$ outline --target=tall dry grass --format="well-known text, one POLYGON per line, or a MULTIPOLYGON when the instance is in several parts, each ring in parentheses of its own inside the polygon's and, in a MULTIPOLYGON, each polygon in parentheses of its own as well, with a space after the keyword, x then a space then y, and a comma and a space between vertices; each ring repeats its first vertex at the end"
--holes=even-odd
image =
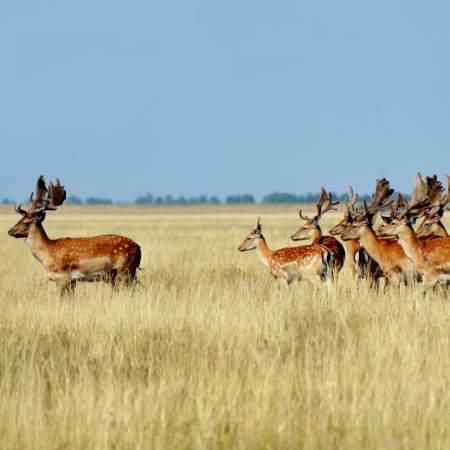
MULTIPOLYGON (((241 254, 236 249, 255 223, 254 214, 188 215, 48 215, 45 225, 50 237, 121 233, 134 239, 143 247, 141 289, 113 291, 108 285, 97 283, 78 284, 74 297, 60 300, 55 286, 45 280, 44 271, 21 240, 13 240, 5 232, 17 219, 16 215, 0 216, 0 448, 153 448, 244 449, 253 448, 360 448, 369 449, 450 448, 450 308, 448 292, 442 290, 421 298, 415 285, 400 293, 394 289, 375 293, 363 283, 355 285, 347 267, 341 274, 331 294, 319 291, 306 283, 294 283, 287 289, 280 289, 252 252, 241 254)), ((264 234, 272 249, 295 244, 288 237, 301 225, 294 213, 263 215, 264 234)), ((325 229, 339 220, 330 214, 325 229)))

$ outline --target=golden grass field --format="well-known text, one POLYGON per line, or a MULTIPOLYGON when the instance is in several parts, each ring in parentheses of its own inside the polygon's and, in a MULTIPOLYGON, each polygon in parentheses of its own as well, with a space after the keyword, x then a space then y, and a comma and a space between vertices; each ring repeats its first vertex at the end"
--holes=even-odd
MULTIPOLYGON (((244 208, 76 208, 64 207, 48 215, 44 225, 50 237, 81 236, 116 233, 126 235, 141 245, 143 253, 140 289, 115 291, 104 283, 78 283, 74 296, 60 299, 55 285, 46 281, 44 268, 35 260, 22 240, 10 238, 5 232, 20 218, 9 206, 0 208, 0 418, 0 448, 84 449, 103 448, 200 449, 334 449, 450 449, 450 294, 442 290, 421 297, 415 285, 402 292, 389 288, 384 292, 371 291, 364 282, 355 285, 347 265, 330 293, 320 291, 305 282, 292 283, 288 289, 280 289, 254 252, 241 253, 236 250, 261 214, 264 234, 271 249, 295 245, 288 237, 300 227, 297 208, 253 207, 246 213, 244 208)), ((324 231, 340 220, 341 214, 331 213, 323 219, 324 231)))

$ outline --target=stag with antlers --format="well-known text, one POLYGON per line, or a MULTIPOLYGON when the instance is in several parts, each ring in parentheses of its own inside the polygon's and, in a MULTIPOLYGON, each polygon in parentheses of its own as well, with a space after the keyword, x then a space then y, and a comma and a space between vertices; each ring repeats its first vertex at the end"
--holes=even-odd
POLYGON ((420 239, 414 231, 413 226, 416 220, 429 212, 442 207, 440 199, 434 198, 432 192, 422 180, 420 173, 417 173, 416 180, 412 196, 410 201, 400 195, 399 200, 392 209, 390 222, 384 224, 380 232, 383 236, 396 236, 407 255, 414 264, 416 269, 421 275, 423 279, 423 291, 435 286, 439 282, 447 282, 450 278, 450 237, 444 237, 437 239, 420 239))
POLYGON ((263 265, 267 267, 275 278, 280 280, 284 280, 287 286, 295 278, 305 279, 314 284, 323 287, 328 278, 330 271, 329 266, 331 254, 327 247, 315 243, 299 247, 292 247, 284 248, 274 251, 270 250, 262 233, 262 226, 259 219, 257 223, 248 236, 243 242, 238 249, 240 252, 256 249, 263 265))
POLYGON ((128 283, 136 280, 136 272, 139 267, 141 252, 139 245, 127 237, 116 235, 106 235, 84 238, 71 238, 49 239, 42 224, 46 216, 46 212, 55 210, 66 200, 66 191, 57 178, 56 184, 50 183, 48 190, 44 179, 41 175, 38 179, 35 195, 31 194, 30 199, 30 206, 29 210, 23 210, 20 205, 14 210, 23 216, 20 221, 8 231, 9 235, 16 238, 24 238, 31 252, 43 265, 47 272, 47 278, 59 284, 63 293, 73 290, 77 281, 91 281, 99 279, 106 279, 115 284, 118 279, 128 283))
MULTIPOLYGON (((351 268, 354 279, 361 278, 367 278, 372 285, 376 285, 382 276, 381 270, 378 264, 372 259, 361 245, 359 240, 348 240, 346 243, 346 248, 352 262, 351 268)), ((348 195, 350 196, 346 202, 346 211, 343 219, 331 229, 328 232, 333 236, 341 236, 347 229, 351 227, 353 222, 356 218, 357 212, 355 205, 359 195, 354 193, 352 186, 349 186, 348 195)))
POLYGON ((393 202, 389 198, 393 191, 390 187, 387 179, 377 180, 376 191, 369 206, 364 201, 364 211, 355 210, 355 216, 350 227, 342 234, 343 241, 359 239, 362 245, 372 259, 379 265, 381 270, 391 284, 398 286, 401 282, 405 282, 412 278, 417 279, 417 272, 413 263, 406 255, 402 248, 397 241, 393 240, 382 239, 378 237, 372 227, 373 227, 378 212, 393 202))
POLYGON ((320 220, 325 213, 332 210, 336 210, 335 206, 340 203, 337 201, 333 201, 331 192, 327 194, 324 188, 322 186, 321 194, 316 205, 317 210, 317 214, 312 218, 302 215, 302 210, 300 210, 299 215, 301 219, 306 221, 302 228, 292 235, 291 239, 295 241, 306 240, 312 240, 312 242, 324 245, 329 249, 332 255, 332 267, 337 273, 341 270, 344 264, 345 258, 345 251, 341 243, 337 239, 332 236, 323 236, 319 223, 320 220), (326 200, 328 202, 323 210, 321 210, 326 200))

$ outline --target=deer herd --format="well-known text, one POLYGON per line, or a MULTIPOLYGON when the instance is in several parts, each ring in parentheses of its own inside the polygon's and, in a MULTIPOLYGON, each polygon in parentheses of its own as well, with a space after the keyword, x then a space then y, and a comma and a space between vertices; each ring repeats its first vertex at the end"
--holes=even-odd
POLYGON ((343 247, 333 236, 340 236, 345 243, 354 278, 366 278, 372 286, 376 287, 382 277, 392 286, 398 287, 414 280, 421 282, 423 292, 439 283, 450 281, 450 239, 441 220, 447 205, 450 201, 450 177, 446 174, 447 190, 445 195, 443 186, 436 176, 426 178, 425 182, 418 172, 412 195, 410 200, 398 193, 395 203, 390 197, 394 193, 386 179, 377 180, 376 189, 370 204, 364 202, 362 208, 356 207, 357 196, 350 185, 346 211, 343 219, 330 230, 331 236, 323 236, 318 222, 324 214, 340 202, 333 202, 332 195, 323 189, 317 205, 317 215, 311 218, 302 215, 300 210, 300 216, 306 223, 290 238, 294 240, 310 239, 313 243, 300 247, 292 247, 271 251, 265 241, 259 219, 255 227, 239 248, 240 251, 256 249, 262 262, 276 279, 284 280, 287 285, 295 278, 302 278, 320 286, 327 285, 333 275, 337 275, 344 265, 345 253, 343 247), (375 221, 379 215, 383 223, 378 229, 374 230, 375 221), (416 231, 413 226, 418 219, 424 217, 416 231))
MULTIPOLYGON (((300 217, 306 223, 290 238, 295 241, 310 240, 310 244, 301 246, 270 250, 263 235, 260 219, 240 246, 239 251, 256 250, 261 261, 275 278, 288 284, 296 278, 304 279, 320 287, 330 286, 330 281, 343 269, 345 260, 349 260, 354 279, 365 278, 375 288, 383 277, 387 284, 398 287, 414 280, 420 282, 424 292, 440 283, 450 281, 450 239, 441 220, 450 200, 450 177, 445 174, 447 190, 435 176, 424 179, 418 172, 410 200, 398 193, 395 201, 391 199, 393 191, 386 179, 377 180, 376 187, 371 203, 356 207, 358 194, 354 194, 351 185, 343 219, 330 230, 330 236, 323 235, 319 222, 324 214, 335 209, 339 201, 333 201, 332 194, 322 189, 317 205, 317 214, 311 218, 304 216, 300 209, 300 217), (381 217, 382 224, 378 229, 374 229, 376 218, 381 217), (339 236, 346 244, 346 250, 334 236, 339 236), (419 218, 424 218, 416 230, 413 226, 419 218)), ((39 176, 35 193, 30 195, 30 208, 24 211, 20 205, 14 210, 23 216, 17 224, 8 231, 9 236, 24 238, 31 252, 46 269, 48 279, 59 284, 62 294, 72 292, 77 281, 107 280, 114 285, 120 282, 126 285, 132 285, 137 282, 136 272, 139 268, 141 253, 140 246, 127 237, 116 235, 106 235, 84 238, 62 238, 53 240, 48 237, 42 225, 48 211, 53 211, 65 201, 66 191, 59 181, 47 187, 44 178, 39 176)))

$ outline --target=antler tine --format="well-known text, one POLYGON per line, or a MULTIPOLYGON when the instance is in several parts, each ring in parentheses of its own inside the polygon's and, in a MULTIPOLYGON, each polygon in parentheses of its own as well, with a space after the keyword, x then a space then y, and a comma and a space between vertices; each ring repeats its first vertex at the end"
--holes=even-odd
POLYGON ((66 192, 63 185, 62 187, 58 178, 56 180, 56 184, 53 184, 53 182, 50 182, 49 190, 46 201, 48 202, 47 209, 52 210, 56 210, 57 206, 62 205, 66 198, 66 192))
POLYGON ((360 212, 356 209, 355 208, 355 204, 358 198, 358 194, 354 194, 352 186, 350 185, 348 189, 348 193, 349 197, 346 201, 347 213, 350 217, 355 217, 355 216, 360 214, 360 212))
POLYGON ((358 198, 358 194, 355 194, 354 195, 352 186, 350 185, 348 189, 350 204, 353 208, 358 198))
POLYGON ((348 189, 348 194, 349 198, 346 200, 346 204, 347 210, 349 214, 353 213, 354 215, 355 209, 355 204, 358 198, 358 194, 354 194, 352 186, 350 185, 348 189))
POLYGON ((23 216, 24 216, 28 213, 20 207, 23 205, 21 204, 20 203, 18 207, 14 206, 14 208, 15 212, 16 212, 22 215, 23 216))
POLYGON ((47 192, 47 189, 45 183, 44 177, 42 175, 38 178, 37 182, 35 194, 36 196, 37 197, 33 198, 33 192, 31 193, 30 198, 30 211, 33 210, 40 209, 43 205, 40 204, 45 201, 45 196, 47 192))
POLYGON ((317 219, 321 219, 320 218, 322 215, 321 209, 325 200, 327 199, 327 195, 325 190, 322 186, 321 190, 321 194, 316 205, 317 209, 317 219))
POLYGON ((307 216, 303 216, 302 214, 302 210, 300 210, 299 213, 300 218, 303 220, 307 221, 312 220, 307 216))
MULTIPOLYGON (((405 206, 404 200, 403 197, 400 192, 398 192, 396 198, 395 202, 391 202, 390 205, 391 213, 388 215, 391 216, 399 214, 399 212, 400 208, 404 208, 405 206)), ((383 215, 382 211, 381 214, 384 218, 388 216, 383 215)))

